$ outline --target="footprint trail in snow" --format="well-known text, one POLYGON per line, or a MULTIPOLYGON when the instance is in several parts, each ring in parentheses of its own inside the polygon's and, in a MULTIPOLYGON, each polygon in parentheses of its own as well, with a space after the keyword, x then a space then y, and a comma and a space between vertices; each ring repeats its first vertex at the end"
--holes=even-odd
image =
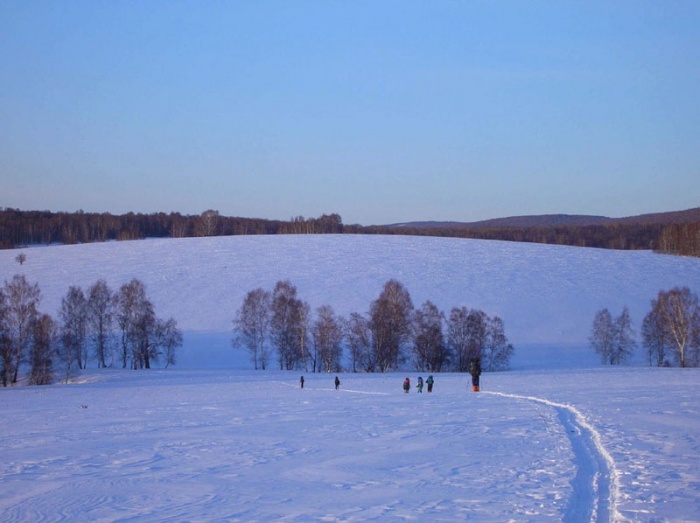
POLYGON ((537 397, 486 391, 484 393, 503 397, 540 403, 555 409, 571 443, 577 470, 576 475, 572 482, 573 492, 563 519, 565 523, 587 521, 593 523, 615 522, 624 521, 617 508, 619 491, 619 475, 613 459, 603 445, 600 434, 581 412, 571 405, 563 404, 537 397))

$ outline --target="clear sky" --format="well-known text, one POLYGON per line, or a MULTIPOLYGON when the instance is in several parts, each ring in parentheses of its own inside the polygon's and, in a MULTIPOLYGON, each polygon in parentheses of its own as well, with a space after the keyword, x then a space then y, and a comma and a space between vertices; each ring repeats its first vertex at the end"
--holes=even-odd
POLYGON ((591 214, 615 217, 700 207, 700 0, 566 1, 394 0, 68 1, 0 0, 0 206, 27 210, 198 213, 211 208, 225 215, 281 219, 338 212, 346 223, 377 224, 417 220, 467 221, 527 214, 591 214))

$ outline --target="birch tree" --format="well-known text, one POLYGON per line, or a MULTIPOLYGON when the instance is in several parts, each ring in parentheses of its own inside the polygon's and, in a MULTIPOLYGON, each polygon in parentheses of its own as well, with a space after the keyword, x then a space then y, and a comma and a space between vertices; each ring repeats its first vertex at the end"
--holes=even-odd
POLYGON ((429 300, 413 313, 413 357, 415 369, 419 371, 440 372, 442 368, 449 361, 449 353, 446 345, 443 330, 444 314, 429 300))
POLYGON ((272 294, 270 329, 273 343, 277 351, 280 370, 290 370, 305 366, 308 360, 309 312, 311 308, 297 297, 297 288, 288 281, 278 281, 272 294))
POLYGON ((30 365, 30 372, 28 381, 29 385, 47 385, 53 383, 54 373, 54 359, 58 342, 58 328, 52 318, 46 314, 41 314, 36 317, 32 325, 32 340, 29 359, 30 365))
POLYGON ((165 368, 176 364, 176 352, 177 348, 181 347, 183 343, 183 335, 181 331, 177 326, 177 321, 172 317, 167 320, 156 319, 155 331, 153 336, 152 345, 150 349, 153 358, 156 359, 162 354, 165 358, 165 368))
MULTIPOLYGON (((326 372, 337 372, 341 371, 343 331, 341 322, 331 306, 325 305, 317 308, 317 317, 313 327, 312 337, 318 361, 318 370, 326 372)), ((314 371, 317 370, 316 360, 314 362, 314 371)))
POLYGON ((602 364, 610 362, 613 353, 614 333, 614 328, 612 316, 608 309, 604 308, 596 313, 593 321, 592 330, 589 341, 595 352, 600 355, 602 364))
POLYGON ((373 358, 380 372, 385 372, 392 368, 396 368, 404 356, 404 351, 411 339, 411 317, 413 306, 409 293, 403 285, 395 279, 387 281, 379 297, 371 305, 369 326, 372 337, 373 358))
POLYGON ((353 372, 357 372, 358 365, 366 372, 373 372, 377 369, 372 351, 371 333, 369 327, 369 322, 365 317, 356 312, 351 314, 349 318, 345 323, 345 334, 348 344, 350 352, 353 372))
POLYGON ((613 318, 610 312, 607 308, 598 311, 594 317, 591 334, 589 340, 595 352, 600 354, 602 364, 618 365, 624 363, 632 354, 635 346, 634 335, 631 325, 631 321, 627 307, 624 307, 622 313, 617 318, 613 318))
POLYGON ((466 372, 469 368, 468 346, 469 334, 467 320, 469 312, 466 307, 459 308, 455 307, 451 310, 449 319, 447 323, 447 343, 450 351, 454 359, 454 366, 458 372, 466 372))
POLYGON ((248 292, 236 314, 234 321, 235 336, 234 343, 238 342, 243 344, 250 354, 255 370, 267 368, 268 360, 268 338, 270 334, 271 306, 272 299, 270 293, 262 288, 258 288, 248 292))
POLYGON ((660 309, 654 300, 652 303, 652 309, 645 317, 642 324, 642 344, 646 349, 646 353, 648 360, 650 366, 655 365, 659 367, 669 365, 667 355, 671 348, 672 341, 670 334, 664 327, 660 309))
POLYGON ((614 341, 612 359, 611 363, 619 365, 627 361, 633 353, 636 346, 635 337, 628 308, 625 306, 619 316, 615 319, 614 330, 614 341))
POLYGON ((62 299, 59 312, 62 361, 68 368, 66 372, 70 373, 70 369, 74 363, 80 369, 86 368, 87 364, 87 300, 81 288, 76 286, 71 286, 66 295, 62 299))
POLYGON ((509 343, 505 334, 505 329, 503 320, 498 315, 491 318, 487 318, 486 337, 486 342, 481 352, 482 364, 482 370, 491 372, 507 370, 510 366, 510 360, 514 352, 513 345, 509 343))
POLYGON ((103 368, 107 367, 107 361, 111 354, 113 334, 113 327, 115 315, 115 301, 112 290, 110 289, 105 280, 99 280, 89 288, 86 307, 86 317, 89 333, 94 346, 94 351, 98 368, 103 368))
POLYGON ((3 341, 0 352, 0 357, 2 361, 1 377, 4 386, 17 383, 18 379, 18 372, 21 365, 27 358, 33 335, 32 330, 34 322, 38 315, 37 307, 41 300, 41 293, 37 284, 30 284, 23 275, 15 275, 11 281, 5 283, 3 290, 4 299, 3 328, 3 341))
POLYGON ((130 363, 133 369, 144 368, 150 368, 150 362, 154 355, 149 339, 155 326, 155 315, 152 303, 147 298, 144 284, 139 279, 133 279, 128 283, 123 285, 115 297, 117 322, 121 332, 120 357, 123 369, 130 363))
POLYGON ((656 300, 652 302, 652 310, 658 314, 659 326, 665 333, 666 339, 670 340, 669 347, 681 367, 698 366, 698 352, 700 348, 700 309, 697 295, 693 293, 686 287, 681 288, 676 287, 668 291, 660 291, 656 300))

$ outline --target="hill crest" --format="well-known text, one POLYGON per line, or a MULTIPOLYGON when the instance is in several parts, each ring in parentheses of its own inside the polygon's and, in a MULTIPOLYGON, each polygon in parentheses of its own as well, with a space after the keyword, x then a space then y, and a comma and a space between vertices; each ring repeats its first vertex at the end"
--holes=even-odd
POLYGON ((572 226, 577 227, 613 225, 617 224, 632 225, 661 225, 691 223, 700 221, 700 207, 687 210, 645 214, 618 218, 612 218, 604 216, 586 215, 552 214, 515 216, 468 222, 446 221, 421 221, 397 223, 386 226, 392 228, 432 228, 455 229, 474 229, 508 227, 555 227, 572 226))

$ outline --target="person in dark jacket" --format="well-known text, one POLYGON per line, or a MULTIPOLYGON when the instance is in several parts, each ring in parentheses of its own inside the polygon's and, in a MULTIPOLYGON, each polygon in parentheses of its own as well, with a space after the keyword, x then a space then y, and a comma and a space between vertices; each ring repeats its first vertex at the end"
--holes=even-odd
POLYGON ((429 375, 426 381, 427 387, 427 392, 429 393, 433 392, 432 391, 434 380, 432 375, 429 375))
POLYGON ((335 385, 335 389, 337 390, 339 389, 340 381, 338 377, 339 376, 336 376, 334 381, 335 385))
POLYGON ((410 381, 408 377, 406 377, 405 381, 404 379, 403 388, 404 392, 407 393, 410 391, 410 381))
POLYGON ((480 358, 472 358, 470 361, 470 369, 469 371, 472 377, 472 389, 475 393, 479 391, 479 378, 481 371, 480 358))
POLYGON ((304 378, 303 374, 300 378, 300 385, 303 390, 304 387, 304 378))

